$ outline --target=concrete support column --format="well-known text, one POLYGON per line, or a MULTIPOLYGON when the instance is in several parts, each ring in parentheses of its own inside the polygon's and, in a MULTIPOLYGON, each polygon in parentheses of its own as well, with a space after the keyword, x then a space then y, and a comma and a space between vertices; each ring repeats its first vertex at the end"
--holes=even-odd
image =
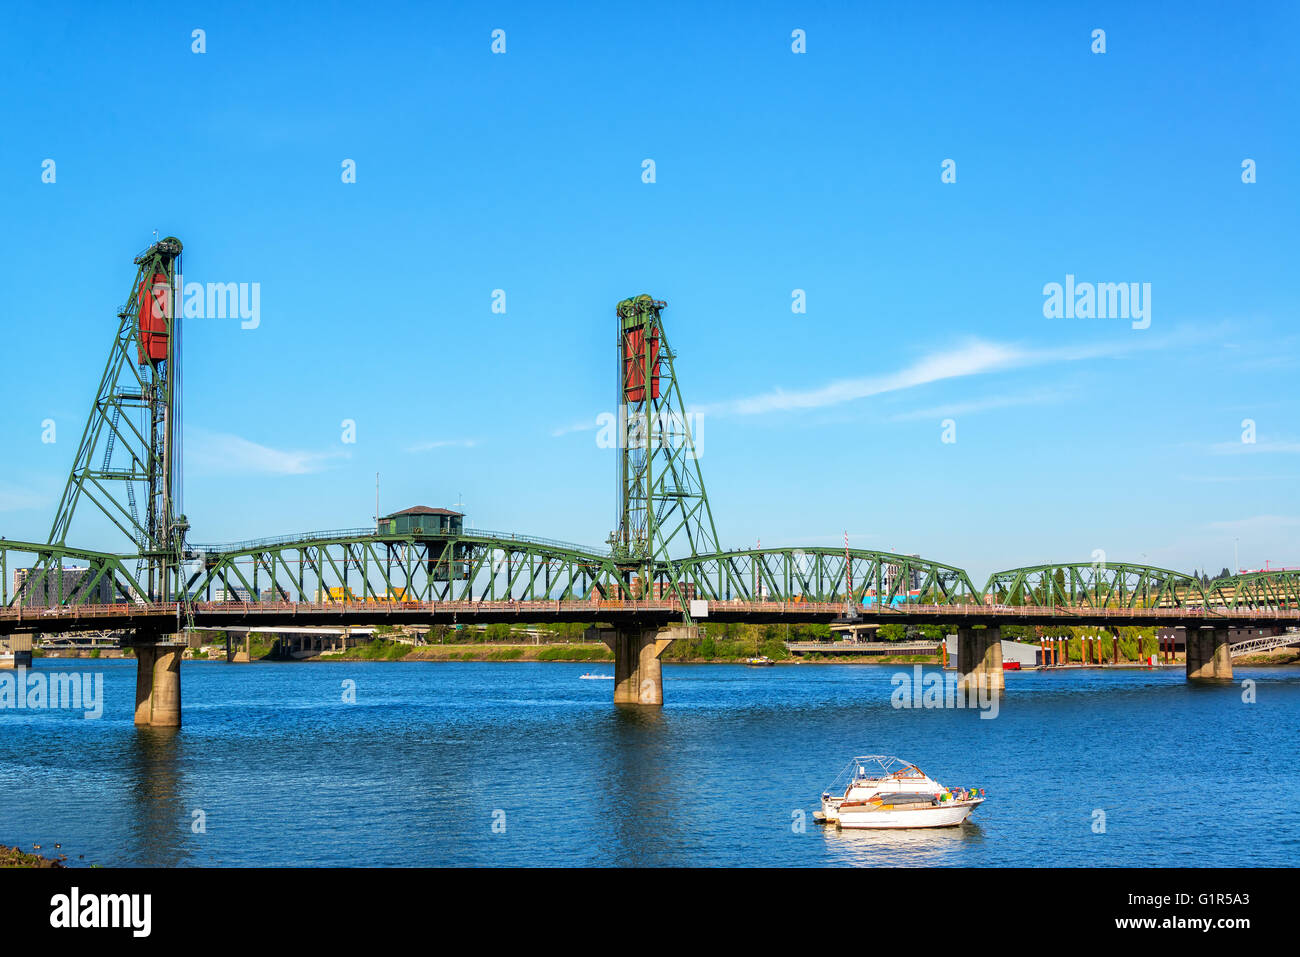
POLYGON ((184 645, 143 642, 133 645, 137 660, 137 676, 135 722, 136 726, 179 727, 181 723, 181 696, 180 665, 184 645))
POLYGON ((959 626, 957 633, 957 666, 959 686, 987 687, 991 690, 1004 690, 1005 684, 1002 655, 1000 628, 995 626, 977 630, 969 627, 959 626))
POLYGON ((615 657, 615 675, 614 704, 620 705, 663 706, 663 693, 661 655, 675 639, 688 637, 689 629, 685 626, 676 625, 665 628, 638 626, 634 625, 600 632, 600 639, 611 648, 615 657))
POLYGON ((1186 655, 1185 660, 1187 680, 1231 680, 1233 676, 1228 629, 1224 627, 1187 627, 1186 632, 1186 655))

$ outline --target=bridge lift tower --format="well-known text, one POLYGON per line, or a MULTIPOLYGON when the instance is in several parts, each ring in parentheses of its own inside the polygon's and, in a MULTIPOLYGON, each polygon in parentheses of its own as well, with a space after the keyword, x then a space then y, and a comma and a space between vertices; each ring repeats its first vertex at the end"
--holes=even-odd
POLYGON ((623 597, 673 600, 681 605, 683 625, 664 630, 651 625, 616 630, 607 640, 615 654, 615 703, 662 704, 662 682, 659 657, 675 637, 688 634, 691 591, 679 574, 675 558, 718 552, 717 535, 700 467, 695 423, 687 411, 675 372, 674 357, 660 316, 667 303, 644 294, 620 301, 616 308, 616 389, 618 465, 616 527, 608 541, 622 576, 623 597))
POLYGON ((616 310, 618 362, 616 399, 618 411, 618 526, 609 539, 616 560, 637 578, 627 583, 636 596, 689 599, 675 572, 671 549, 684 547, 690 556, 718 551, 717 535, 701 473, 692 422, 684 404, 661 315, 667 303, 642 295, 619 302, 616 310))
POLYGON ((169 602, 178 594, 177 572, 188 524, 178 510, 180 495, 181 326, 173 308, 182 247, 180 240, 169 237, 153 244, 133 260, 138 267, 124 309, 118 313, 118 327, 49 538, 51 544, 65 544, 77 505, 84 497, 135 544, 140 556, 136 588, 139 600, 169 602))
MULTIPOLYGON (((137 268, 119 319, 107 361, 48 540, 50 544, 65 545, 77 507, 84 498, 132 542, 138 555, 136 573, 129 585, 134 600, 155 603, 179 602, 185 601, 181 572, 188 523, 181 512, 181 323, 175 309, 182 248, 181 240, 169 236, 152 244, 133 260, 137 268)), ((183 645, 160 634, 139 634, 134 645, 138 660, 136 724, 174 726, 180 723, 180 655, 183 645)), ((62 575, 62 567, 46 571, 62 575)))

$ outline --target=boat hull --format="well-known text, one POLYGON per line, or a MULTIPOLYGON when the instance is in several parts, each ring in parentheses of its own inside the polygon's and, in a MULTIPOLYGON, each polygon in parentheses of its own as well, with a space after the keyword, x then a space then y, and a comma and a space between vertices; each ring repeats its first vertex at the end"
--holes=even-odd
POLYGON ((904 807, 894 808, 868 807, 861 808, 841 807, 837 809, 835 821, 842 829, 873 829, 951 827, 961 825, 982 801, 968 801, 908 808, 904 807))

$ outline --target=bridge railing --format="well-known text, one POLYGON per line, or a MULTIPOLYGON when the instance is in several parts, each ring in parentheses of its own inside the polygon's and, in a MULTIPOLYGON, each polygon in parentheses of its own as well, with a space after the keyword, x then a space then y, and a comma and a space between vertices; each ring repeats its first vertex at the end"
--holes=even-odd
POLYGON ((247 551, 263 547, 311 541, 360 538, 366 536, 377 537, 376 529, 371 526, 358 528, 323 530, 247 540, 229 543, 213 544, 193 544, 189 546, 191 551, 217 555, 227 553, 247 551))
POLYGON ((586 552, 596 556, 607 557, 611 554, 609 547, 597 548, 576 543, 536 536, 474 528, 464 529, 455 537, 466 538, 483 538, 506 541, 514 541, 523 544, 537 544, 559 548, 568 551, 577 551, 586 552))

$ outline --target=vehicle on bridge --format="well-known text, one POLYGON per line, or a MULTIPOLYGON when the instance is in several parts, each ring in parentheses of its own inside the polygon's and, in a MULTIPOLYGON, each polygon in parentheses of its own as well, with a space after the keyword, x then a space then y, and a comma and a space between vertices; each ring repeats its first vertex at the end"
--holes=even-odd
MULTIPOLYGON (((886 597, 881 604, 895 607, 909 603, 921 603, 921 592, 919 588, 907 590, 907 592, 886 597)), ((874 607, 877 603, 877 597, 874 591, 868 591, 862 598, 862 605, 867 608, 874 607)))

